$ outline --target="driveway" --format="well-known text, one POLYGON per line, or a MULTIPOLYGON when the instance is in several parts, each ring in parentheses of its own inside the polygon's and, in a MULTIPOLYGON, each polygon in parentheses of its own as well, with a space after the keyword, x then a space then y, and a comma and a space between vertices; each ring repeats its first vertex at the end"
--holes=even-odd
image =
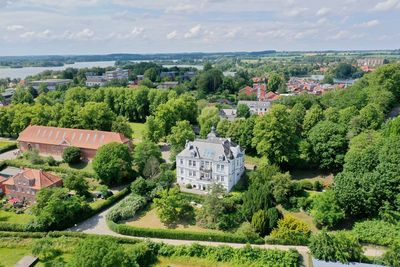
POLYGON ((19 149, 16 149, 0 154, 0 161, 3 160, 7 160, 16 159, 17 157, 16 153, 20 150, 19 149))

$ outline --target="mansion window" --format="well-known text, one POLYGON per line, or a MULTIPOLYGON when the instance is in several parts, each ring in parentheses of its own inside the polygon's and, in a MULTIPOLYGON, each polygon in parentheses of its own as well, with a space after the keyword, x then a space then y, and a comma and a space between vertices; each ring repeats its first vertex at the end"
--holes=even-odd
POLYGON ((180 164, 183 165, 184 163, 183 164, 183 159, 180 159, 180 164))
POLYGON ((184 174, 184 169, 182 168, 180 168, 180 173, 183 174, 184 174))

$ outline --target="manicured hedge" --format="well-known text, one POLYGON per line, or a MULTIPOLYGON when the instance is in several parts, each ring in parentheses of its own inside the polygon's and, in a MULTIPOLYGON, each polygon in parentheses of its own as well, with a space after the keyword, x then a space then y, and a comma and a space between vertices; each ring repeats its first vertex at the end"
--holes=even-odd
POLYGON ((394 244, 396 242, 400 242, 400 223, 396 224, 392 224, 384 221, 378 220, 369 220, 367 221, 359 222, 354 225, 352 231, 360 241, 360 242, 365 243, 387 246, 394 244))
POLYGON ((10 142, 10 144, 5 145, 1 147, 0 148, 0 154, 4 153, 17 148, 17 144, 14 142, 10 142))
POLYGON ((0 231, 8 231, 21 232, 28 231, 27 226, 26 224, 19 224, 3 222, 0 222, 0 231))
POLYGON ((110 220, 116 223, 120 221, 129 219, 134 217, 137 212, 138 211, 144 207, 147 203, 146 198, 142 196, 135 194, 131 194, 122 200, 109 211, 106 216, 107 220, 110 220))
POLYGON ((292 249, 287 251, 268 249, 263 249, 251 247, 249 244, 241 248, 233 248, 229 246, 206 246, 194 243, 190 245, 183 245, 177 246, 162 244, 161 245, 158 251, 158 256, 171 257, 184 257, 191 258, 195 257, 205 259, 211 263, 223 262, 230 263, 233 265, 244 266, 252 266, 256 267, 263 266, 278 266, 293 267, 300 266, 300 255, 297 251, 292 249))
POLYGON ((37 165, 19 161, 20 160, 5 160, 6 165, 20 168, 23 167, 35 169, 40 169, 45 171, 49 171, 67 174, 70 175, 81 175, 85 177, 92 178, 94 178, 96 174, 93 172, 84 171, 80 170, 76 170, 59 166, 51 166, 43 164, 37 165))
MULTIPOLYGON (((161 229, 141 228, 122 224, 118 224, 108 220, 107 219, 107 223, 110 229, 120 234, 124 235, 144 237, 155 238, 174 239, 187 240, 208 241, 219 242, 242 243, 248 243, 248 241, 245 237, 234 234, 228 233, 206 232, 196 232, 179 230, 161 229)), ((263 244, 264 242, 261 238, 253 243, 258 244, 263 244)))

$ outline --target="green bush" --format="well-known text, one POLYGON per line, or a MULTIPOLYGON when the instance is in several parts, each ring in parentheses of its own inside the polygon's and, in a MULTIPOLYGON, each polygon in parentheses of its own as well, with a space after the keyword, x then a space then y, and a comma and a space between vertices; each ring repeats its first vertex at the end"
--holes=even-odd
POLYGON ((14 142, 10 142, 10 144, 7 144, 1 147, 0 148, 0 154, 4 153, 17 148, 17 144, 14 142))
POLYGON ((133 194, 131 194, 116 205, 108 212, 106 216, 107 220, 110 220, 114 222, 118 222, 120 221, 129 219, 133 217, 137 212, 138 211, 145 206, 147 202, 145 198, 139 195, 133 194))
POLYGON ((363 251, 362 247, 356 238, 352 235, 342 232, 334 234, 330 234, 323 230, 322 232, 314 235, 310 238, 310 242, 309 247, 312 254, 315 258, 320 260, 337 262, 346 263, 353 261, 358 262, 363 259, 363 251))
POLYGON ((92 206, 92 214, 91 214, 86 218, 93 216, 93 215, 102 211, 113 205, 114 203, 118 201, 124 197, 130 192, 129 189, 130 188, 126 188, 108 198, 103 202, 101 202, 98 204, 92 206))
POLYGON ((249 222, 245 222, 237 229, 236 234, 239 234, 237 235, 242 236, 248 240, 248 242, 253 242, 261 238, 260 237, 260 236, 249 222))
POLYGON ((399 258, 400 252, 400 244, 399 242, 395 242, 397 243, 393 245, 389 248, 390 249, 383 254, 385 255, 382 255, 382 260, 385 265, 390 266, 396 267, 400 267, 400 256, 399 258))
POLYGON ((298 252, 294 250, 285 251, 277 250, 254 248, 249 245, 247 245, 241 248, 234 248, 227 246, 223 246, 209 247, 197 244, 176 246, 162 244, 158 252, 158 256, 171 257, 186 257, 190 258, 195 257, 205 259, 214 262, 223 262, 230 263, 234 265, 246 266, 286 266, 290 267, 299 266, 300 256, 298 252))
POLYGON ((64 162, 68 163, 69 164, 75 164, 80 162, 81 158, 81 151, 79 148, 75 147, 68 147, 64 149, 62 157, 64 162))
POLYGON ((359 238, 360 242, 379 245, 388 246, 400 242, 400 223, 396 224, 392 224, 384 221, 378 220, 367 220, 369 221, 358 222, 354 224, 352 231, 358 239, 359 238))
MULTIPOLYGON (((270 237, 277 240, 289 245, 306 245, 311 234, 311 231, 306 223, 293 217, 289 215, 285 215, 282 219, 278 221, 278 225, 271 233, 270 237)), ((268 236, 266 240, 270 240, 268 236)))
MULTIPOLYGON (((185 240, 211 241, 218 242, 246 243, 248 242, 247 238, 240 236, 236 234, 227 233, 207 232, 208 231, 200 232, 184 231, 180 230, 166 229, 159 229, 143 228, 131 226, 123 224, 118 224, 111 221, 107 219, 107 223, 111 230, 118 233, 123 235, 156 238, 176 239, 185 240)), ((259 244, 263 243, 263 239, 258 239, 253 243, 259 244)))

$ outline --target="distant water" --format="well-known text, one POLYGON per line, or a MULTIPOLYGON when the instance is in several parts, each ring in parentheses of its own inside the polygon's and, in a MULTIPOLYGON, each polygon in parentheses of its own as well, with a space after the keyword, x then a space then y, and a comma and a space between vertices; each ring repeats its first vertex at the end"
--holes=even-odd
POLYGON ((77 62, 73 64, 65 64, 64 66, 56 67, 34 67, 12 68, 6 68, 0 67, 0 78, 18 78, 23 79, 29 76, 35 75, 40 73, 46 70, 50 70, 59 71, 64 70, 67 68, 78 68, 78 69, 82 68, 101 67, 103 68, 113 66, 115 65, 115 61, 100 61, 98 62, 77 62))

